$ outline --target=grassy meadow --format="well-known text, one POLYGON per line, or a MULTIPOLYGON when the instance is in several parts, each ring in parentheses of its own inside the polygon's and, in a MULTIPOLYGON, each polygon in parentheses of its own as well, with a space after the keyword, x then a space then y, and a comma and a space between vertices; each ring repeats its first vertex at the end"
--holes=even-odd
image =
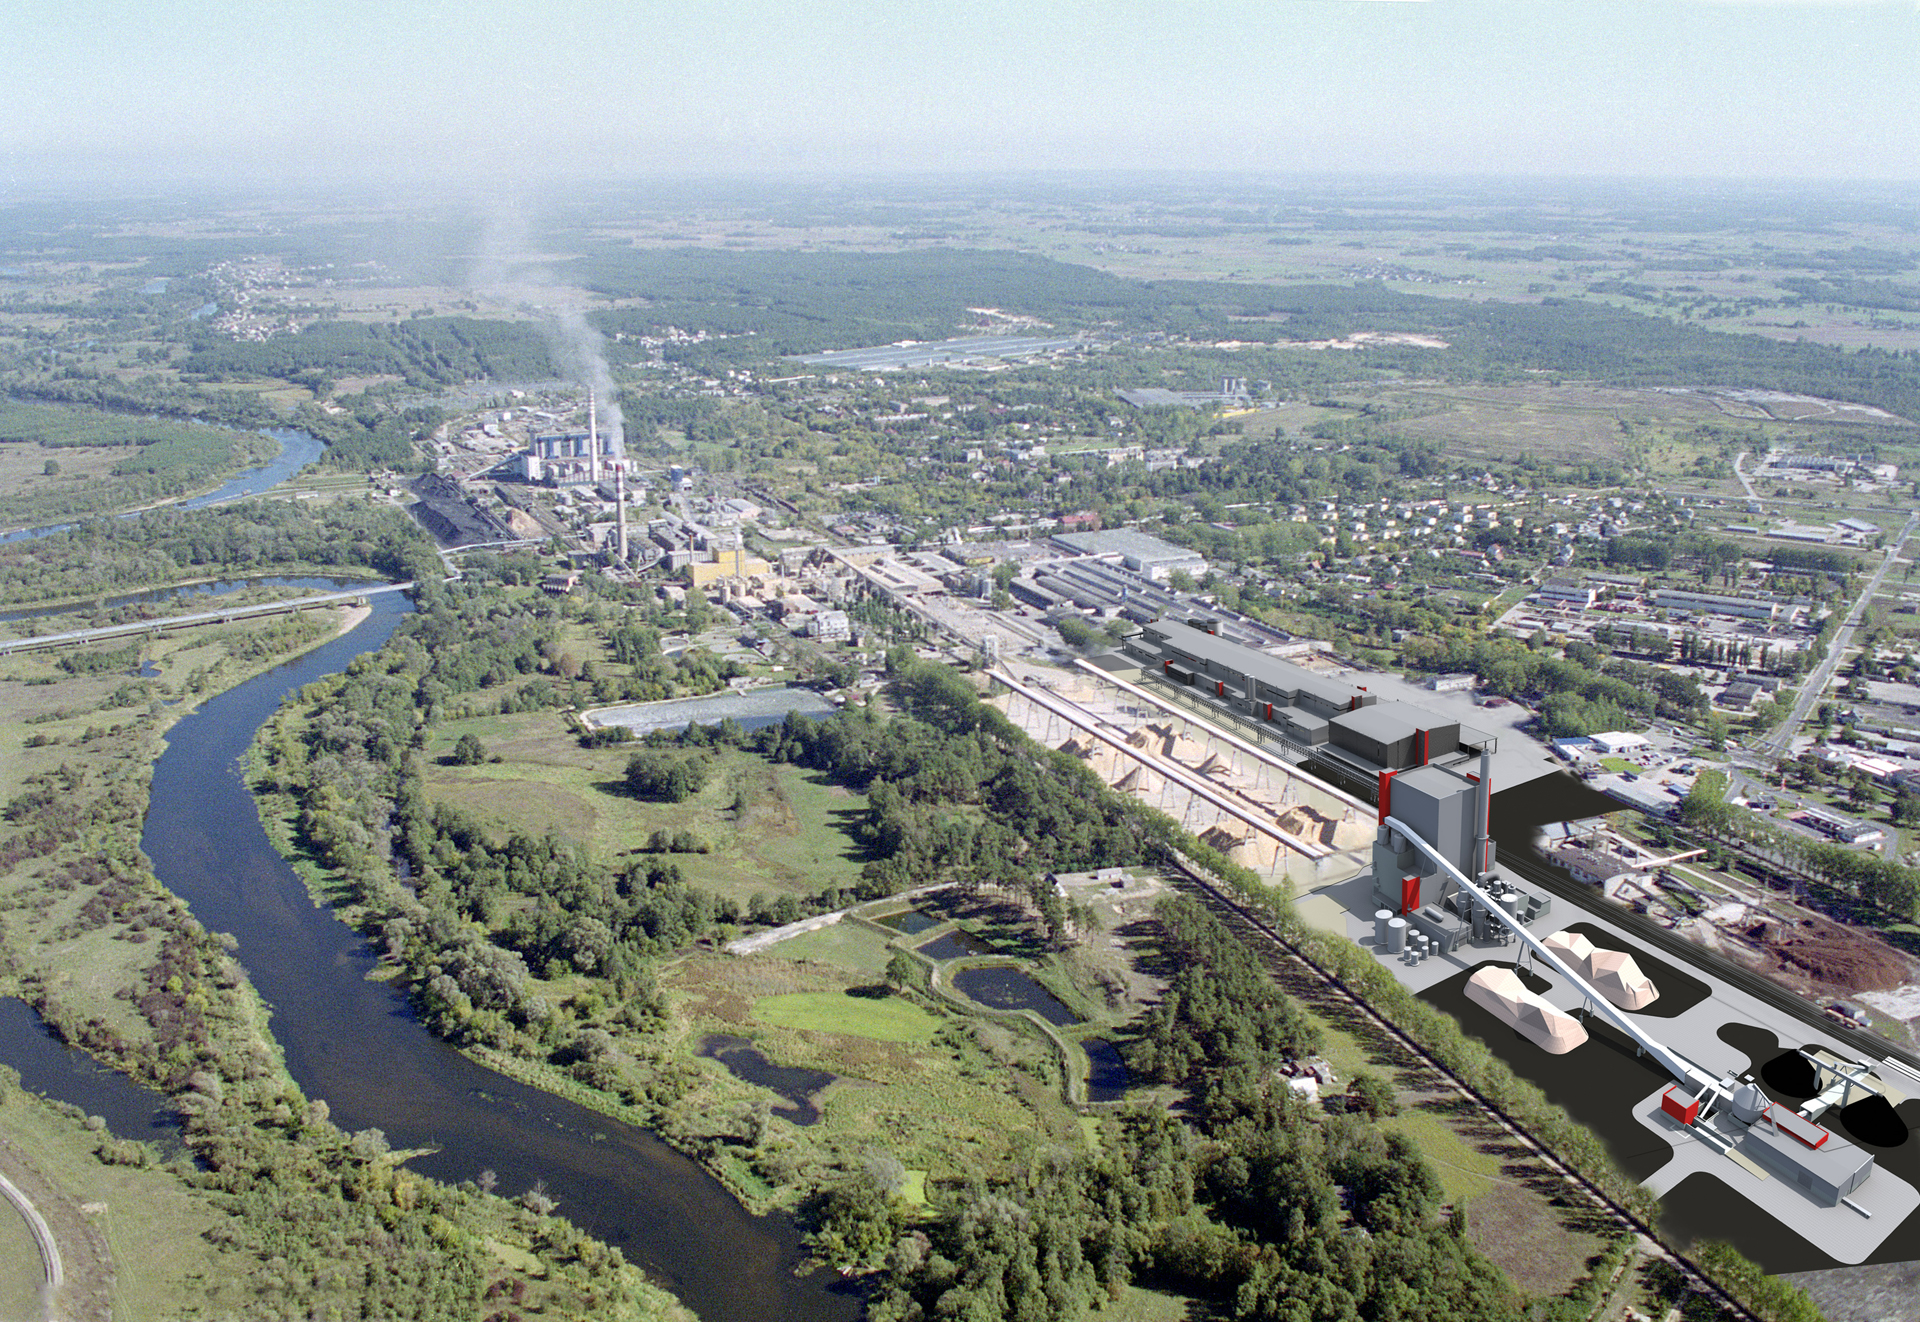
POLYGON ((857 882, 867 855, 852 832, 865 812, 866 798, 804 768, 771 763, 751 753, 729 750, 718 753, 718 771, 699 794, 684 803, 647 802, 626 794, 623 778, 633 747, 583 748, 557 712, 543 712, 453 720, 436 726, 426 761, 426 787, 432 799, 464 809, 505 832, 516 829, 539 835, 550 829, 610 861, 643 850, 654 830, 689 831, 711 846, 711 852, 671 855, 690 883, 743 902, 756 893, 812 893, 857 882), (460 737, 471 732, 497 760, 474 766, 453 766, 444 760, 460 737))

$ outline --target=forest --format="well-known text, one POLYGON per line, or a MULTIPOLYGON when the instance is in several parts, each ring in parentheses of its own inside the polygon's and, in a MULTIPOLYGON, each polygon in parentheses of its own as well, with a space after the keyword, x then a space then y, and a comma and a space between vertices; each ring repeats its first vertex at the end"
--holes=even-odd
POLYGON ((481 320, 465 317, 422 317, 390 325, 344 321, 318 321, 293 334, 277 335, 263 341, 237 341, 210 329, 193 331, 188 354, 179 364, 184 379, 212 382, 263 376, 294 380, 310 372, 326 377, 396 375, 417 388, 457 384, 470 380, 521 381, 550 378, 555 372, 545 339, 531 323, 481 320))
MULTIPOLYGON (((856 1190, 835 1190, 824 1215, 828 1232, 884 1241, 885 1279, 871 1313, 876 1322, 920 1322, 923 1318, 1076 1319, 1114 1298, 1131 1279, 1210 1301, 1222 1316, 1253 1322, 1381 1322, 1445 1317, 1465 1322, 1521 1318, 1521 1303, 1499 1271, 1465 1238, 1466 1214, 1442 1215, 1439 1179, 1409 1141, 1379 1129, 1364 1108, 1318 1114, 1276 1079, 1274 1066, 1312 1051, 1318 1031, 1275 986, 1257 960, 1196 901, 1180 897, 1160 902, 1161 956, 1175 979, 1140 1029, 1130 1061, 1144 1076, 1182 1084, 1188 1092, 1189 1125, 1155 1109, 1131 1109, 1110 1127, 1100 1155, 1048 1153, 1009 1177, 972 1180, 925 1230, 887 1223, 856 1190)), ((1535 1317, 1563 1316, 1552 1302, 1535 1317)))
POLYGON ((389 580, 437 579, 443 572, 431 539, 401 512, 392 508, 342 502, 312 510, 282 501, 249 500, 196 510, 160 508, 133 519, 97 518, 40 538, 0 544, 0 602, 82 599, 224 573, 262 573, 299 568, 364 570, 389 580))
POLYGON ((1130 333, 1259 342, 1332 339, 1363 331, 1424 332, 1448 341, 1446 350, 1369 349, 1374 371, 1404 367, 1456 381, 1520 382, 1543 372, 1615 386, 1721 386, 1777 389, 1871 404, 1920 421, 1920 352, 1839 348, 1717 332, 1582 300, 1550 297, 1531 304, 1401 294, 1382 283, 1274 286, 1188 281, 1136 281, 1036 256, 955 249, 886 253, 731 252, 706 249, 644 250, 609 244, 588 250, 576 272, 586 287, 612 298, 647 298, 647 306, 598 313, 600 328, 614 337, 654 333, 669 325, 730 337, 668 347, 669 358, 706 369, 745 365, 781 355, 954 335, 978 320, 967 308, 985 303, 1038 317, 1061 330, 1113 326, 1130 333))

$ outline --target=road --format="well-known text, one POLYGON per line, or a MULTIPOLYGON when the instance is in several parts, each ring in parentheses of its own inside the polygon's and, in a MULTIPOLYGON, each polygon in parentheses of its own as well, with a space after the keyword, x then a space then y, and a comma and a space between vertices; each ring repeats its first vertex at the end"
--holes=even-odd
POLYGON ((131 623, 0 641, 0 655, 120 637, 140 636, 160 631, 345 603, 377 595, 410 590, 415 584, 406 582, 287 599, 214 611, 136 621, 131 623))
POLYGON ((52 1231, 45 1219, 27 1196, 4 1175, 0 1175, 0 1194, 20 1212, 35 1240, 42 1257, 49 1299, 56 1300, 64 1285, 65 1275, 60 1250, 52 1231))
POLYGON ((1920 523, 1920 511, 1909 515, 1907 522, 1891 542, 1880 565, 1849 609, 1844 620, 1831 639, 1825 656, 1805 684, 1789 718, 1773 732, 1755 743, 1755 750, 1775 759, 1790 749, 1793 738, 1817 702, 1823 698, 1831 678, 1844 656, 1871 600, 1878 592, 1887 574, 1899 558, 1899 552, 1920 523))
POLYGON ((1759 502, 1760 498, 1751 481, 1744 471, 1743 464, 1749 452, 1741 451, 1736 457, 1733 465, 1735 474, 1742 485, 1749 500, 1759 502))

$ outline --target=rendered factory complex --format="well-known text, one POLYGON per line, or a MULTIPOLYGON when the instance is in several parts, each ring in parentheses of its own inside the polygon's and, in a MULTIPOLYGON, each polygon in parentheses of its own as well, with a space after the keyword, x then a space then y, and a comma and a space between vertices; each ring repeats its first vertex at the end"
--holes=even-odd
MULTIPOLYGON (((1867 1262, 1920 1207, 1920 1188, 1876 1160, 1876 1150, 1907 1166, 1913 1140, 1893 1110, 1920 1088, 1920 1078, 1900 1062, 1852 1059, 1837 1037, 1701 967, 1683 975, 1643 948, 1601 903, 1587 908, 1525 886, 1498 864, 1489 831, 1495 740, 1446 715, 1316 673, 1191 625, 1161 619, 1127 641, 1124 652, 1147 676, 1189 692, 1239 728, 1251 727, 1317 775, 1367 791, 1379 807, 1369 870, 1333 888, 1348 935, 1376 952, 1408 987, 1435 1000, 1449 987, 1490 1018, 1467 1024, 1518 1071, 1553 1090, 1592 1071, 1645 1083, 1645 1096, 1620 1095, 1631 1117, 1582 1115, 1617 1152, 1632 1152, 1647 1187, 1663 1196, 1694 1176, 1715 1181, 1836 1264, 1867 1262)), ((1729 1220, 1752 1214, 1723 1199, 1729 1220)))

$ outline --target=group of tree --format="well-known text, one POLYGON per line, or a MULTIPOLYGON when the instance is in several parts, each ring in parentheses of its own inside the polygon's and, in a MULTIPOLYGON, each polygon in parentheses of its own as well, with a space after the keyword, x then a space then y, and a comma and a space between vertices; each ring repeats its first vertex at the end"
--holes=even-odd
POLYGON ((1898 858, 1836 842, 1818 840, 1782 829, 1756 812, 1728 803, 1726 774, 1710 770, 1699 775, 1680 805, 1680 821, 1714 840, 1736 844, 1793 875, 1815 879, 1887 913, 1895 921, 1910 921, 1920 914, 1920 869, 1900 862, 1898 858))
POLYGON ((1239 942, 1194 900, 1174 899, 1159 906, 1165 955, 1178 980, 1138 1036, 1131 1062, 1148 1077, 1177 1081, 1189 1091, 1188 1123, 1157 1110, 1130 1110, 1109 1125, 1098 1155, 1046 1153, 1006 1178, 973 1178, 952 1193, 938 1219, 923 1229, 906 1226, 897 1202, 875 1194, 870 1176, 858 1175, 822 1200, 818 1244, 830 1252, 879 1261, 884 1271, 871 1316, 882 1322, 937 1318, 1072 1319, 1090 1315, 1139 1277, 1200 1299, 1231 1319, 1344 1322, 1387 1318, 1518 1319, 1521 1303, 1499 1271, 1464 1237, 1464 1215, 1442 1216, 1439 1179, 1409 1140, 1378 1128, 1364 1109, 1320 1114, 1293 1094, 1275 1067, 1313 1048, 1318 1033, 1239 942))

